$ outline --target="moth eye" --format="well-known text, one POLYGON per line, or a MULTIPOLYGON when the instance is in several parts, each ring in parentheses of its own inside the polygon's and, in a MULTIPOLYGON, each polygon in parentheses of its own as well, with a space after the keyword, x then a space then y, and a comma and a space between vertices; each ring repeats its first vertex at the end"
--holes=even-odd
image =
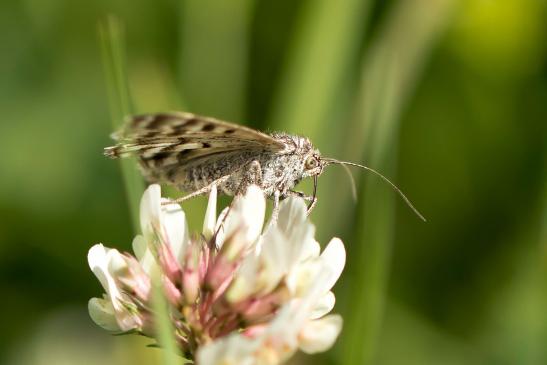
POLYGON ((305 168, 308 170, 316 168, 318 165, 318 161, 313 157, 315 156, 309 156, 306 161, 305 164, 305 168))

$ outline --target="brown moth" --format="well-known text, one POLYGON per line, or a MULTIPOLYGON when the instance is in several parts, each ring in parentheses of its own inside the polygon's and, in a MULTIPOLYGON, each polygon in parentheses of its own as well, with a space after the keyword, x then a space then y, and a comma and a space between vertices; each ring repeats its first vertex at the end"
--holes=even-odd
POLYGON ((195 196, 208 193, 214 185, 225 194, 233 196, 245 192, 247 187, 252 184, 258 185, 268 197, 273 199, 274 209, 273 216, 276 217, 279 201, 290 196, 299 196, 309 201, 308 212, 312 210, 317 202, 316 192, 317 186, 317 179, 326 166, 333 164, 363 168, 379 176, 393 188, 419 217, 425 221, 424 217, 417 211, 403 193, 388 179, 376 171, 366 166, 324 157, 314 147, 308 138, 282 133, 266 134, 250 128, 216 119, 182 112, 163 113, 142 115, 129 117, 123 128, 112 136, 118 143, 114 146, 105 148, 104 153, 107 157, 116 158, 133 154, 137 156, 143 173, 148 182, 166 183, 190 194, 178 200, 180 202, 195 196), (308 177, 314 178, 314 188, 311 196, 293 189, 303 179, 308 177))

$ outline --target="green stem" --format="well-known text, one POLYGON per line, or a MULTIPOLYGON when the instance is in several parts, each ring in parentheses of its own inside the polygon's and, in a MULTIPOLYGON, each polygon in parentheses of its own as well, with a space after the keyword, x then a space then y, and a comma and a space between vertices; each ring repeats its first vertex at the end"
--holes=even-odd
POLYGON ((177 345, 174 336, 174 330, 169 313, 169 305, 163 293, 163 285, 159 276, 160 275, 154 275, 153 280, 152 301, 152 305, 155 315, 154 317, 157 335, 157 340, 162 349, 162 364, 167 365, 176 365, 181 363, 181 359, 177 345))
MULTIPOLYGON (((99 24, 99 33, 101 44, 103 61, 110 107, 112 124, 115 131, 122 126, 124 118, 133 112, 127 77, 125 55, 123 26, 115 16, 109 16, 99 24)), ((121 169, 134 230, 135 232, 139 232, 139 204, 140 198, 144 190, 144 184, 141 176, 136 168, 136 164, 134 158, 126 158, 120 160, 121 169)))
MULTIPOLYGON (((115 130, 120 128, 125 117, 133 112, 126 70, 123 27, 119 20, 113 16, 109 16, 99 25, 99 30, 110 105, 112 123, 115 130)), ((158 275, 154 275, 153 280, 152 306, 154 310, 158 343, 164 348, 162 355, 164 365, 175 365, 181 363, 174 338, 168 310, 168 304, 163 294, 161 281, 158 275)), ((144 188, 144 183, 137 169, 133 158, 126 158, 121 160, 121 167, 134 228, 135 232, 139 232, 139 204, 144 188)))

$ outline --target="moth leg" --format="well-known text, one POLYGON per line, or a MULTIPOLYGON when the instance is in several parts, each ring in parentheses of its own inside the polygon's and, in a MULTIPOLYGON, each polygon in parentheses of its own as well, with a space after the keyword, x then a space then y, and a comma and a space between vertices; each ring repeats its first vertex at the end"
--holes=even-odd
POLYGON ((260 163, 256 160, 250 162, 246 167, 246 171, 243 173, 242 180, 237 190, 237 195, 242 195, 246 193, 247 188, 251 185, 256 185, 262 188, 262 169, 260 163))
POLYGON ((225 175, 220 178, 215 180, 211 183, 202 188, 191 193, 183 197, 178 198, 174 200, 163 202, 162 205, 177 204, 179 204, 189 199, 202 195, 206 194, 210 192, 213 186, 219 186, 227 180, 230 176, 231 175, 225 175))
POLYGON ((289 196, 299 197, 309 202, 314 201, 313 196, 307 195, 304 193, 300 191, 296 191, 290 190, 288 193, 289 196))
POLYGON ((311 196, 299 191, 292 191, 293 190, 289 191, 289 196, 294 196, 302 198, 307 201, 311 203, 310 204, 307 209, 307 215, 309 216, 316 205, 318 200, 317 196, 311 196))
POLYGON ((276 190, 273 195, 273 207, 270 222, 270 224, 275 224, 277 221, 279 213, 279 209, 280 193, 278 190, 276 190))
POLYGON ((318 199, 317 197, 312 197, 312 201, 311 203, 308 207, 307 212, 307 216, 309 216, 310 215, 312 211, 315 207, 317 203, 318 199))

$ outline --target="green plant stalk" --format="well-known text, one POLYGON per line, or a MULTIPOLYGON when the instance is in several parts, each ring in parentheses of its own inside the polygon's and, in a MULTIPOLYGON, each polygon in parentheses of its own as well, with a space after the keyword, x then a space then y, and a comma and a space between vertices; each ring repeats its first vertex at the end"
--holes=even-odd
POLYGON ((174 328, 172 325, 168 310, 168 304, 162 290, 163 286, 161 282, 161 278, 157 274, 153 276, 152 304, 155 314, 154 318, 156 327, 158 344, 162 349, 162 364, 167 365, 177 365, 181 363, 181 359, 179 351, 174 338, 174 328))
MULTIPOLYGON (((391 177, 395 171, 396 145, 401 111, 412 92, 416 81, 431 49, 441 31, 447 23, 454 4, 454 0, 445 0, 433 2, 422 0, 400 0, 390 11, 363 64, 360 95, 357 101, 359 106, 357 119, 348 138, 354 156, 364 158, 367 164, 391 177)), ((381 181, 371 179, 361 189, 356 217, 354 251, 349 257, 349 268, 352 275, 347 292, 345 318, 349 318, 344 329, 340 356, 343 364, 374 364, 378 337, 382 326, 395 230, 394 195, 381 181)))
MULTIPOLYGON (((112 123, 115 131, 121 127, 124 117, 132 113, 133 109, 128 84, 126 69, 123 28, 119 20, 112 16, 110 16, 100 23, 99 30, 111 112, 112 123)), ((162 356, 164 365, 174 365, 179 363, 175 342, 167 308, 167 304, 161 290, 158 275, 155 275, 153 294, 153 307, 157 329, 158 341, 164 349, 162 356)), ((139 206, 140 199, 144 190, 144 183, 137 169, 133 157, 120 160, 121 168, 134 229, 135 233, 140 231, 139 206)))
MULTIPOLYGON (((99 24, 99 33, 102 52, 103 63, 105 72, 107 89, 113 130, 117 130, 122 126, 124 118, 128 115, 132 114, 133 110, 128 84, 125 56, 124 39, 123 27, 119 20, 113 16, 109 16, 99 24)), ((139 202, 144 190, 144 182, 137 169, 134 158, 126 158, 120 160, 120 164, 131 217, 134 231, 137 232, 140 230, 139 215, 139 202)))
MULTIPOLYGON (((538 290, 540 299, 538 301, 539 308, 543 308, 540 312, 544 314, 539 319, 540 327, 538 339, 539 345, 537 348, 542 350, 538 351, 538 355, 539 363, 547 361, 547 352, 544 345, 547 340, 547 313, 545 310, 547 307, 547 168, 544 164, 543 181, 544 181, 543 202, 542 200, 543 210, 540 214, 541 219, 540 231, 539 254, 538 256, 540 261, 539 265, 539 286, 538 290)), ((547 161, 547 148, 545 151, 544 160, 547 161)))
MULTIPOLYGON (((542 198, 543 210, 541 213, 542 217, 540 227, 540 249, 543 265, 543 269, 545 272, 547 274, 547 165, 544 164, 543 179, 544 185, 544 189, 542 193, 542 198)), ((544 160, 547 161, 547 148, 545 151, 544 160)), ((545 275, 544 277, 546 281, 545 289, 547 290, 547 275, 545 275)))

